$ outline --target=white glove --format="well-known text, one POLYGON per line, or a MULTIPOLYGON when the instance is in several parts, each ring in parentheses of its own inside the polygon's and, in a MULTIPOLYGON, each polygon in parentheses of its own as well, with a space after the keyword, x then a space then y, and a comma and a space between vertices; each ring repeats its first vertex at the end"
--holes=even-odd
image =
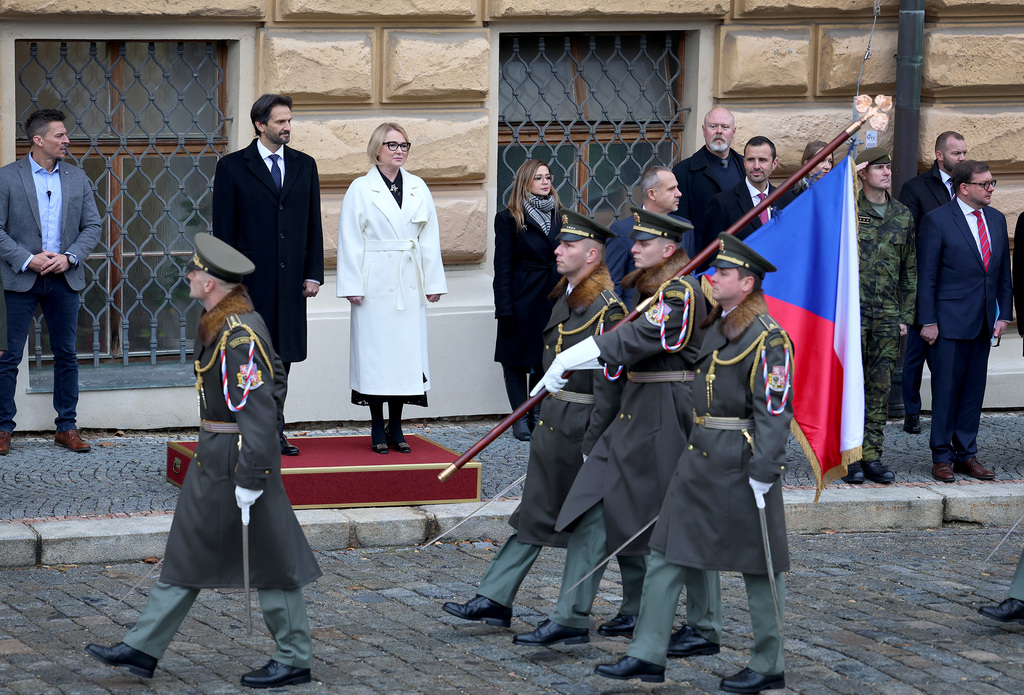
POLYGON ((568 380, 561 376, 567 371, 581 369, 600 369, 602 366, 597 359, 601 352, 593 337, 590 337, 560 353, 554 360, 539 382, 530 393, 531 397, 537 394, 543 387, 550 393, 556 393, 563 389, 568 380))
POLYGON ((263 490, 254 490, 235 485, 235 497, 237 505, 241 511, 241 516, 243 525, 248 527, 250 520, 250 508, 255 501, 263 494, 263 490))
POLYGON ((772 483, 765 483, 748 477, 749 484, 755 496, 757 507, 761 509, 765 508, 765 504, 764 495, 768 493, 772 486, 772 483))

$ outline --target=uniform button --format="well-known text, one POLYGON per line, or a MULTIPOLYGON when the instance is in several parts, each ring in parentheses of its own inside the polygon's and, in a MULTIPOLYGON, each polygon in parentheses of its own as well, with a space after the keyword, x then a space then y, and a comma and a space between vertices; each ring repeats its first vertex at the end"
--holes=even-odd
POLYGON ((698 369, 696 371, 697 374, 700 374, 702 370, 698 369))
POLYGON ((279 265, 281 269, 285 268, 286 264, 283 262, 282 261, 279 265))
POLYGON ((702 452, 702 456, 707 457, 707 452, 702 452))
POLYGON ((553 432, 555 431, 554 427, 549 427, 550 431, 553 432))
POLYGON ((543 426, 543 421, 539 421, 538 424, 538 425, 543 426))
POLYGON ((283 204, 279 206, 279 210, 283 210, 284 208, 283 204))
POLYGON ((281 233, 280 236, 281 239, 284 239, 285 238, 285 234, 283 233, 281 233))
POLYGON ((620 420, 624 419, 624 414, 620 413, 620 420))
POLYGON ((627 419, 629 420, 633 419, 631 417, 631 414, 629 414, 628 416, 627 414, 627 419))
POLYGON ((780 466, 780 470, 785 470, 785 466, 780 466))
POLYGON ((693 445, 689 445, 688 448, 688 450, 693 450, 693 445))

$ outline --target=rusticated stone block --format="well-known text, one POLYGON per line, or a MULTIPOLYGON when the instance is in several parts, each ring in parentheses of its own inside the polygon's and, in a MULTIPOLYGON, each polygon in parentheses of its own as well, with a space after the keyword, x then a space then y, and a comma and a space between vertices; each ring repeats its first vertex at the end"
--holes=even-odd
POLYGON ((719 92, 723 95, 749 95, 753 94, 800 95, 808 92, 809 56, 811 35, 809 29, 778 29, 774 27, 748 28, 739 29, 726 29, 722 31, 719 66, 719 92))
MULTIPOLYGON (((454 265, 479 262, 486 256, 488 235, 487 200, 485 192, 481 188, 455 191, 431 191, 437 213, 441 236, 442 257, 446 265, 454 265)), ((337 250, 337 232, 343 195, 327 194, 322 199, 325 262, 328 268, 336 268, 337 250)))
POLYGON ((854 94, 862 64, 864 71, 861 81, 861 93, 875 94, 879 93, 894 94, 896 70, 897 31, 895 27, 878 26, 871 41, 871 55, 867 62, 862 62, 867 48, 870 31, 869 27, 828 27, 820 29, 817 90, 819 94, 854 94))
MULTIPOLYGON (((1013 239, 1018 217, 1024 212, 1024 179, 1010 179, 1002 173, 994 172, 999 184, 993 196, 992 205, 1004 213, 1007 219, 1009 236, 1013 239)), ((1024 244, 1024 234, 1022 238, 1013 242, 1024 244)), ((1015 306, 1015 316, 1018 310, 1015 306)))
MULTIPOLYGON (((751 108, 732 108, 725 102, 724 107, 730 108, 736 120, 737 132, 733 143, 734 149, 742 153, 745 142, 756 135, 766 136, 776 144, 780 165, 773 180, 798 169, 804 147, 809 141, 816 140, 830 141, 852 122, 852 105, 804 105, 787 107, 751 108)), ((892 126, 886 131, 879 133, 879 145, 892 147, 892 126)), ((845 155, 846 149, 844 145, 835 154, 836 162, 845 155)))
POLYGON ((366 147, 373 129, 382 122, 390 121, 399 123, 406 129, 413 144, 406 169, 429 181, 446 180, 479 180, 486 177, 489 130, 488 111, 481 109, 468 110, 388 112, 337 112, 328 117, 302 114, 294 116, 292 137, 295 147, 315 155, 322 181, 349 181, 366 173, 372 165, 366 154, 366 147))
POLYGON ((314 19, 359 20, 373 18, 397 18, 404 17, 420 19, 452 19, 473 20, 477 15, 478 2, 474 0, 377 0, 373 3, 362 0, 278 0, 277 7, 278 19, 314 19))
POLYGON ((925 93, 940 95, 977 94, 1005 96, 1024 93, 1024 72, 1021 68, 1021 57, 1024 53, 1024 26, 1007 26, 935 29, 925 34, 922 88, 925 93))
POLYGON ((928 13, 935 12, 939 14, 969 14, 973 19, 979 16, 1000 14, 1009 11, 1014 11, 1018 14, 1023 14, 1020 0, 985 0, 985 2, 978 2, 978 0, 928 0, 928 13))
POLYGON ((75 0, 0 0, 0 14, 21 15, 51 15, 55 17, 85 15, 145 17, 245 18, 263 18, 266 14, 268 0, 177 0, 173 2, 165 0, 75 0))
POLYGON ((372 31, 313 31, 267 30, 262 34, 262 48, 260 57, 262 92, 285 93, 299 102, 322 102, 339 103, 368 102, 372 97, 372 31))
POLYGON ((607 2, 606 0, 562 0, 554 4, 548 0, 488 0, 488 18, 508 18, 566 16, 582 18, 590 17, 627 16, 659 17, 661 19, 672 16, 724 16, 730 9, 730 0, 688 0, 684 2, 677 0, 636 0, 630 3, 607 2))
POLYGON ((384 96, 386 100, 465 101, 484 101, 489 91, 490 43, 487 29, 460 31, 387 31, 384 70, 384 96))
MULTIPOLYGON (((831 15, 848 12, 865 14, 870 16, 874 6, 873 0, 736 0, 736 10, 737 14, 763 15, 770 14, 774 16, 781 14, 816 14, 827 13, 831 15)), ((883 9, 888 8, 896 9, 899 5, 899 0, 882 0, 881 5, 883 9)))
POLYGON ((988 162, 994 168, 1019 168, 1024 161, 1024 150, 1020 148, 1021 138, 1024 133, 1024 108, 1019 104, 999 104, 990 106, 973 108, 963 105, 952 107, 935 106, 922 108, 919 145, 921 155, 920 166, 930 165, 934 157, 934 141, 937 134, 949 130, 962 133, 969 148, 968 154, 969 158, 988 162))

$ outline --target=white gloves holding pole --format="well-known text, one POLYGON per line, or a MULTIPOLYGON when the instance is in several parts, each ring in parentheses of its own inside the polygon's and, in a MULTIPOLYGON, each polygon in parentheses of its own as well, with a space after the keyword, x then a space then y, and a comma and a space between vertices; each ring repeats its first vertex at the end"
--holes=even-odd
POLYGON ((766 483, 758 481, 752 478, 747 479, 756 499, 756 504, 759 509, 765 509, 765 502, 764 495, 767 494, 772 486, 772 483, 766 483))
POLYGON ((550 393, 557 393, 563 389, 567 381, 562 375, 567 371, 583 369, 601 369, 602 366, 598 360, 600 350, 593 337, 589 337, 583 341, 565 350, 558 354, 539 382, 530 393, 531 397, 536 395, 543 387, 550 393))
POLYGON ((250 520, 250 508, 255 501, 263 494, 263 490, 254 490, 241 487, 236 485, 235 490, 235 497, 237 505, 241 511, 242 524, 248 527, 250 520))

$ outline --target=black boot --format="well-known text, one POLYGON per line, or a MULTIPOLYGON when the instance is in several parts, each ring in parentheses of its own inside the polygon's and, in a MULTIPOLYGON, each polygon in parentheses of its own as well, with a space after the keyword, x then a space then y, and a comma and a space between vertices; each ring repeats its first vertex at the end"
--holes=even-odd
POLYGON ((768 675, 758 673, 748 668, 745 668, 732 676, 722 679, 720 683, 720 689, 728 692, 741 693, 758 693, 764 690, 782 689, 786 687, 784 673, 768 675))
POLYGON ((131 673, 144 678, 152 678, 158 660, 123 643, 119 643, 111 647, 106 647, 95 644, 90 644, 84 649, 87 653, 102 662, 110 666, 127 668, 131 673))
POLYGON ((664 682, 665 667, 633 657, 625 656, 613 664, 601 664, 595 667, 595 673, 610 679, 627 680, 637 678, 644 682, 660 683, 664 682))
POLYGON ((568 645, 588 643, 589 639, 588 628, 573 628, 561 625, 550 620, 545 620, 532 632, 514 636, 514 644, 529 646, 550 646, 561 643, 568 645))
POLYGON ((462 619, 470 621, 478 621, 502 627, 509 627, 512 615, 512 609, 483 596, 477 595, 472 599, 465 603, 446 602, 442 607, 445 612, 462 619))
POLYGON ((859 463, 848 464, 848 473, 840 479, 849 484, 861 484, 865 482, 865 476, 862 470, 862 465, 859 463))
POLYGON ((250 672, 242 676, 240 682, 243 686, 255 688, 275 688, 295 684, 305 684, 311 681, 310 668, 296 668, 271 659, 264 667, 250 672))

